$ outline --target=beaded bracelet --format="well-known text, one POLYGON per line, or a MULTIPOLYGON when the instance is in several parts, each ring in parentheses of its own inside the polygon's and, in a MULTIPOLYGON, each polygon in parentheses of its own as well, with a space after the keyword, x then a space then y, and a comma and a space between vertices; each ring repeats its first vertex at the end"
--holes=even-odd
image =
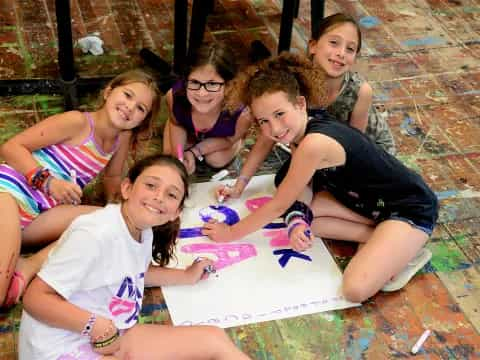
POLYGON ((82 336, 85 336, 90 338, 93 327, 96 321, 96 315, 93 313, 92 313, 84 326, 84 327, 81 333, 82 336))

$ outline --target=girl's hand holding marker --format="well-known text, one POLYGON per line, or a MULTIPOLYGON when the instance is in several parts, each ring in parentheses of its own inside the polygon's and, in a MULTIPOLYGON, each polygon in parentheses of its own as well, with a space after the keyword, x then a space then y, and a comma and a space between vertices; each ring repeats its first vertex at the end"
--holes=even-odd
POLYGON ((213 263, 213 261, 207 258, 203 257, 197 257, 193 262, 193 263, 189 268, 188 270, 190 270, 194 271, 195 275, 195 279, 198 279, 198 275, 203 280, 208 278, 210 274, 216 273, 216 269, 213 263))

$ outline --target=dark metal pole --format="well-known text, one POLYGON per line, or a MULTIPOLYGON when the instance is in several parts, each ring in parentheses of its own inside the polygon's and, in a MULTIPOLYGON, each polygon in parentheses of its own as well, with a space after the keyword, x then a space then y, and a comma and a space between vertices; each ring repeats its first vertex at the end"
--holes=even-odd
POLYGON ((192 56, 202 43, 204 35, 207 19, 209 13, 213 8, 213 0, 193 0, 192 9, 192 15, 190 25, 189 39, 188 52, 188 57, 192 56))
POLYGON ((324 14, 325 2, 324 0, 311 0, 311 38, 315 34, 318 28, 318 22, 324 18, 324 14))
POLYGON ((72 36, 70 7, 70 0, 56 0, 55 4, 56 8, 57 29, 58 43, 58 60, 60 76, 60 81, 63 87, 65 102, 65 109, 68 110, 78 107, 78 102, 76 84, 76 76, 74 66, 72 36))
POLYGON ((175 73, 181 74, 184 68, 186 62, 187 46, 187 27, 188 5, 188 0, 175 0, 174 15, 174 54, 173 65, 175 73))
POLYGON ((290 48, 294 16, 296 4, 296 0, 284 0, 283 3, 279 38, 278 49, 278 53, 281 53, 283 51, 288 51, 290 48))

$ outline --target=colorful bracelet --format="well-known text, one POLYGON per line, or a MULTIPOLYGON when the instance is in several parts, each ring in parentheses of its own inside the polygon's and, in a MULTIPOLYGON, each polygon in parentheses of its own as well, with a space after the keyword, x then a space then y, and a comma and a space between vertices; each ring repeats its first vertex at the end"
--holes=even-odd
POLYGON ((82 336, 85 336, 90 338, 93 327, 96 321, 96 315, 93 313, 92 313, 84 326, 84 327, 81 333, 82 336))
POLYGON ((93 342, 92 345, 96 349, 105 347, 111 344, 119 338, 120 334, 118 329, 117 329, 114 335, 111 337, 105 340, 101 341, 93 342))
POLYGON ((301 217, 303 220, 304 216, 303 212, 294 210, 294 211, 289 212, 285 217, 285 224, 287 225, 294 219, 301 217))
POLYGON ((29 184, 33 189, 38 190, 42 190, 45 182, 51 175, 50 171, 46 168, 38 168, 38 169, 30 178, 26 178, 29 184))
POLYGON ((297 219, 299 220, 294 221, 288 225, 287 230, 287 234, 289 239, 291 235, 291 233, 293 230, 295 228, 300 225, 305 225, 307 229, 305 231, 309 230, 310 228, 308 224, 302 219, 297 219))
POLYGON ((40 166, 37 166, 26 173, 25 176, 27 184, 29 184, 31 186, 32 179, 35 174, 42 169, 40 166))
POLYGON ((310 226, 313 220, 313 213, 309 206, 303 202, 296 200, 283 215, 286 223, 288 224, 288 219, 290 222, 293 217, 297 217, 300 213, 303 220, 310 226))
POLYGON ((43 184, 42 187, 42 192, 47 195, 50 195, 50 184, 54 176, 50 175, 43 184))

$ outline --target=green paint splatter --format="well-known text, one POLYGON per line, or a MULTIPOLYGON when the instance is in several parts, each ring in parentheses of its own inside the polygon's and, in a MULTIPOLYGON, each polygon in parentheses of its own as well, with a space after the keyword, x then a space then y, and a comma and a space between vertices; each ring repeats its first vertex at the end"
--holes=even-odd
POLYGON ((463 245, 466 245, 469 241, 470 243, 468 236, 465 234, 459 234, 454 237, 454 241, 459 245, 463 247, 463 245))
POLYGON ((480 12, 480 7, 464 7, 463 10, 464 12, 469 14, 476 13, 480 12))
MULTIPOLYGON (((24 34, 24 30, 19 27, 16 27, 16 32, 18 44, 18 46, 20 49, 26 70, 26 76, 31 78, 32 74, 31 69, 32 69, 34 65, 32 56, 31 55, 28 51, 23 38, 24 34)), ((16 19, 17 23, 21 23, 21 19, 18 19, 18 14, 16 19)))
POLYGON ((413 170, 419 173, 421 173, 421 169, 417 163, 417 158, 416 156, 406 155, 397 155, 397 157, 404 165, 413 170))
POLYGON ((439 272, 450 272, 455 270, 459 268, 462 263, 468 263, 468 261, 462 252, 457 248, 455 244, 449 243, 438 242, 429 244, 429 248, 431 249, 433 255, 431 260, 431 264, 434 269, 439 272))

